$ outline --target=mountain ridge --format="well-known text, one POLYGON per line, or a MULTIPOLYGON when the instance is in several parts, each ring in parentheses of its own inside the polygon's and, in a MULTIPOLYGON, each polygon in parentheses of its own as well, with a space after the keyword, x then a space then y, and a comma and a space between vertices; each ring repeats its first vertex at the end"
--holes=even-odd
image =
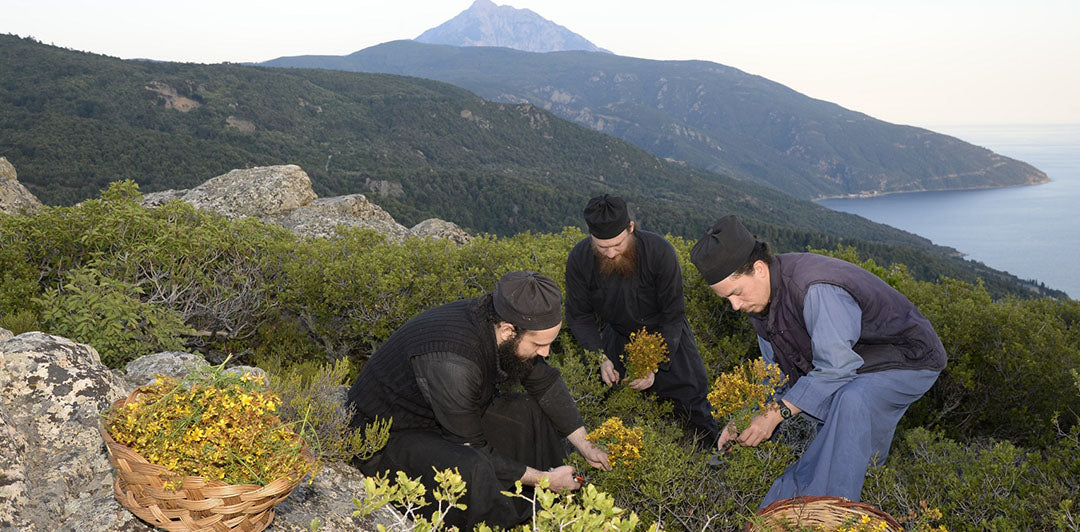
POLYGON ((499 48, 467 48, 394 40, 342 56, 300 56, 279 58, 261 63, 266 66, 326 68, 358 72, 389 73, 433 79, 458 85, 495 102, 528 102, 577 123, 623 139, 662 158, 766 184, 805 199, 891 192, 963 189, 1033 184, 1049 181, 1045 174, 1032 166, 951 137, 916 127, 891 124, 829 102, 812 98, 780 84, 729 66, 702 60, 661 61, 576 51, 539 54, 499 48))

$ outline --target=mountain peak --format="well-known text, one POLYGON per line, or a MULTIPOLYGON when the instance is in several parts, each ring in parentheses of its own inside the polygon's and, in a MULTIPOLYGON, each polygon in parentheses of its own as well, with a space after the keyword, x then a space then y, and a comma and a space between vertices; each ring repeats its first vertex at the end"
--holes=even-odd
POLYGON ((498 5, 490 0, 476 0, 470 7, 448 21, 421 34, 415 40, 422 43, 458 46, 497 46, 532 52, 546 52, 576 50, 607 52, 581 36, 547 19, 528 9, 518 9, 508 5, 498 5))

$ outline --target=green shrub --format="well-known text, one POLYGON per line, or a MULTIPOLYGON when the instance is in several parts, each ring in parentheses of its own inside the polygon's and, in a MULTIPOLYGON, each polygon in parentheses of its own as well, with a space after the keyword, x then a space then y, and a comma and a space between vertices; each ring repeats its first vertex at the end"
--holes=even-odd
POLYGON ((599 378, 600 354, 582 350, 573 342, 569 331, 563 330, 549 360, 550 364, 559 369, 562 377, 583 419, 595 422, 601 421, 608 416, 605 398, 611 389, 599 378))
POLYGON ((105 365, 115 368, 143 355, 161 351, 179 350, 185 347, 182 336, 194 332, 186 326, 178 314, 165 306, 144 304, 140 301, 141 289, 129 283, 109 278, 91 266, 69 272, 61 288, 49 288, 37 302, 44 310, 41 320, 47 332, 69 338, 96 347, 105 365))
POLYGON ((27 332, 42 330, 37 315, 33 310, 27 309, 22 310, 18 310, 11 314, 4 315, 0 315, 0 328, 6 329, 17 335, 27 332))
MULTIPOLYGON (((418 478, 410 478, 399 470, 393 482, 387 475, 365 478, 364 500, 354 499, 356 510, 353 516, 367 516, 390 504, 400 509, 391 526, 377 525, 380 531, 415 531, 424 532, 456 529, 445 524, 444 519, 447 512, 453 508, 465 509, 465 505, 458 502, 464 495, 468 488, 456 469, 435 471, 436 488, 431 494, 436 506, 429 517, 424 517, 421 511, 432 504, 426 499, 427 489, 418 478)), ((514 529, 537 532, 553 532, 563 530, 578 532, 631 532, 638 529, 640 518, 633 512, 628 512, 616 506, 612 497, 590 485, 577 492, 558 493, 547 490, 547 481, 543 479, 536 489, 524 489, 520 481, 516 483, 515 490, 502 492, 504 496, 525 499, 534 507, 532 522, 514 529)), ((491 532, 492 528, 480 523, 474 530, 478 532, 491 532)), ((657 523, 647 528, 648 532, 662 532, 657 523)))
MULTIPOLYGON (((247 349, 251 357, 248 363, 263 368, 296 368, 300 365, 306 365, 310 368, 302 375, 306 378, 313 376, 325 362, 331 359, 312 338, 308 331, 299 320, 284 313, 270 315, 255 331, 250 339, 231 340, 223 343, 223 351, 242 354, 247 349)), ((359 368, 350 365, 350 376, 355 378, 359 368)))
MULTIPOLYGON (((221 216, 197 211, 189 204, 177 201, 150 210, 138 204, 138 187, 132 182, 116 182, 103 192, 101 199, 88 200, 74 207, 51 208, 36 216, 7 218, 0 230, 0 265, 23 264, 22 268, 5 268, 0 283, 14 298, 40 294, 47 288, 59 288, 71 272, 92 266, 105 278, 113 279, 138 287, 140 301, 168 307, 190 326, 203 332, 202 338, 219 334, 234 339, 252 334, 272 306, 271 296, 281 278, 280 266, 288 249, 297 239, 283 228, 264 224, 255 219, 229 220, 221 216), (21 270, 30 267, 31 274, 21 270)), ((20 302, 6 303, 0 298, 0 305, 18 306, 20 302)))
POLYGON ((1041 487, 1033 482, 1032 455, 1006 441, 962 444, 921 428, 908 431, 896 442, 886 466, 869 470, 863 493, 864 501, 880 506, 892 515, 902 515, 918 510, 920 500, 943 512, 942 522, 951 530, 1048 530, 1047 509, 1035 504, 1041 487))
POLYGON ((38 265, 27 259, 27 252, 30 242, 26 237, 27 229, 33 225, 34 217, 9 215, 0 213, 0 316, 9 316, 25 311, 37 314, 41 309, 30 302, 36 297, 40 296, 41 292, 39 281, 42 272, 38 265))
POLYGON ((325 460, 349 462, 355 457, 365 461, 384 446, 389 439, 389 430, 392 420, 379 420, 363 428, 353 429, 350 425, 353 412, 344 402, 345 392, 343 385, 350 373, 350 364, 346 358, 331 364, 297 364, 287 368, 272 366, 265 368, 270 376, 269 388, 283 400, 278 413, 284 420, 298 423, 303 426, 306 439, 325 460))

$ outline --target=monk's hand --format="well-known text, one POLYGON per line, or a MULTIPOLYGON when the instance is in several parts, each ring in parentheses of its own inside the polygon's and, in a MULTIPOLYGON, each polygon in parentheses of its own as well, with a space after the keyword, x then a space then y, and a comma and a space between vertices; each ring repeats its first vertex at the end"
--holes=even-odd
POLYGON ((592 442, 588 440, 588 433, 583 425, 567 435, 567 439, 572 444, 591 466, 606 470, 610 470, 609 458, 606 452, 592 442))
POLYGON ((619 374, 616 370, 613 363, 605 357, 601 364, 600 369, 602 381, 609 386, 613 385, 619 382, 619 374))
POLYGON ((647 376, 632 381, 627 384, 629 388, 640 391, 645 390, 651 387, 654 383, 655 373, 650 372, 647 376))
POLYGON ((553 491, 557 491, 576 490, 581 486, 574 474, 574 467, 567 465, 563 465, 547 471, 544 475, 549 480, 549 489, 553 491))
MULTIPOLYGON (((770 415, 766 414, 761 414, 753 418, 748 427, 738 434, 738 441, 741 445, 755 447, 770 438, 780 421, 774 421, 770 415)), ((779 417, 778 412, 775 417, 779 417)))
POLYGON ((728 443, 734 441, 739 435, 734 424, 735 423, 730 423, 724 427, 717 441, 717 449, 721 452, 728 452, 728 443))
POLYGON ((610 470, 611 468, 608 455, 604 450, 595 445, 591 442, 588 442, 584 449, 579 449, 579 451, 589 464, 594 467, 605 470, 610 470))

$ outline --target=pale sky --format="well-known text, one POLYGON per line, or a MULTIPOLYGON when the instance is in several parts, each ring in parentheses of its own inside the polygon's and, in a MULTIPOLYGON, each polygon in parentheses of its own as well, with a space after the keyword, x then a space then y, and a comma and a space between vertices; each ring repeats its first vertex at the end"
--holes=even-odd
MULTIPOLYGON (((886 2, 871 0, 666 0, 658 3, 627 0, 494 0, 498 4, 530 9, 619 55, 656 59, 699 59, 717 62, 780 82, 800 92, 891 122, 929 127, 958 124, 1080 123, 1080 0, 903 0, 886 2)), ((261 61, 288 55, 317 54, 343 55, 386 41, 413 38, 469 7, 473 0, 296 0, 159 2, 152 0, 0 0, 0 32, 34 37, 44 43, 119 57, 211 63, 261 61)))

